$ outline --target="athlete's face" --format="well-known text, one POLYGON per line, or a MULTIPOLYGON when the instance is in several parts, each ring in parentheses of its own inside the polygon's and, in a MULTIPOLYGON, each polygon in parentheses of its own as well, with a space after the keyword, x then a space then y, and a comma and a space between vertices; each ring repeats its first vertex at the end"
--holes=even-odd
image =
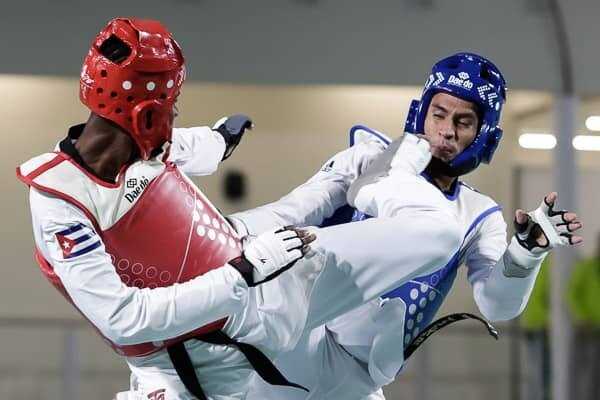
POLYGON ((432 155, 444 161, 449 161, 464 150, 474 139, 477 133, 479 122, 476 106, 472 103, 453 96, 446 93, 440 92, 433 96, 429 106, 424 125, 424 135, 430 139, 432 155))

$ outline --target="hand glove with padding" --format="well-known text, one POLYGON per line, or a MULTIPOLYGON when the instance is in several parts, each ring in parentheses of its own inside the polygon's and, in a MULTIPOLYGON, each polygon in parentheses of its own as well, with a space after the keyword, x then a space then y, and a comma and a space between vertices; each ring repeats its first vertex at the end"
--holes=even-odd
POLYGON ((231 116, 221 118, 215 123, 212 129, 220 133, 223 137, 225 139, 226 147, 222 160, 227 159, 232 153, 237 145, 239 144, 246 129, 251 130, 253 126, 253 121, 249 116, 242 114, 236 114, 231 116))
POLYGON ((272 279, 293 266, 298 259, 302 258, 309 248, 307 244, 316 238, 314 235, 309 235, 307 231, 288 226, 289 227, 278 228, 259 235, 251 241, 249 243, 241 256, 228 262, 240 272, 248 284, 248 286, 255 286, 272 279))
POLYGON ((540 205, 536 210, 528 212, 526 222, 519 223, 515 217, 514 224, 516 238, 519 244, 534 254, 540 254, 558 246, 572 245, 579 242, 574 240, 575 236, 571 232, 570 226, 580 227, 581 223, 574 218, 570 220, 566 219, 566 215, 570 212, 566 210, 554 211, 554 202, 549 202, 546 196, 540 205), (544 245, 540 244, 540 239, 543 235, 547 239, 544 245))

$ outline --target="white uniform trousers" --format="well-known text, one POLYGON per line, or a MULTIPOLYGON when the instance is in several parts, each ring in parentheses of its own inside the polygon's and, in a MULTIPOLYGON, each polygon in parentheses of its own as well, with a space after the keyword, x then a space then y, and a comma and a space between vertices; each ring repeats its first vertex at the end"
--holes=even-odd
MULTIPOLYGON (((313 329, 397 287, 413 278, 429 273, 447 263, 460 246, 462 234, 454 214, 443 200, 429 197, 407 196, 415 202, 403 200, 400 207, 393 207, 392 217, 382 217, 324 228, 311 228, 317 235, 316 241, 311 244, 312 250, 289 270, 270 282, 251 289, 244 309, 229 318, 224 331, 238 341, 255 345, 273 358, 281 352, 290 350, 296 345, 304 330, 313 329)), ((234 348, 191 341, 186 344, 201 384, 209 397, 215 400, 242 399, 247 390, 253 371, 241 353, 234 348)), ((163 400, 184 400, 191 399, 180 382, 165 351, 145 358, 129 358, 128 362, 138 382, 138 390, 147 400, 150 393, 165 389, 163 400)), ((434 188, 424 180, 416 177, 407 179, 406 191, 424 188, 428 192, 434 188)))

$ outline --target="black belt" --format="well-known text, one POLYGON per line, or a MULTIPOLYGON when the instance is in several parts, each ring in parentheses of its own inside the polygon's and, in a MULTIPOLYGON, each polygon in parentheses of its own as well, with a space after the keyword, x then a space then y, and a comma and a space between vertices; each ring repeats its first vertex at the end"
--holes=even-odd
POLYGON ((497 340, 498 338, 498 330, 486 320, 476 315, 468 313, 456 313, 447 315, 433 322, 429 325, 417 336, 413 340, 404 350, 404 359, 406 360, 413 354, 415 350, 423 344, 423 342, 436 332, 446 326, 458 321, 468 319, 473 319, 482 323, 485 327, 490 335, 497 340))
MULTIPOLYGON (((297 388, 304 390, 308 393, 308 389, 298 384, 289 381, 285 377, 269 359, 268 357, 257 348, 251 345, 239 342, 231 338, 221 331, 216 331, 200 335, 191 340, 198 340, 217 345, 232 345, 238 348, 244 355, 250 364, 263 380, 272 385, 285 386, 297 388)), ((191 360, 183 342, 167 347, 169 356, 179 377, 188 391, 194 395, 199 400, 208 400, 200 384, 191 360)))

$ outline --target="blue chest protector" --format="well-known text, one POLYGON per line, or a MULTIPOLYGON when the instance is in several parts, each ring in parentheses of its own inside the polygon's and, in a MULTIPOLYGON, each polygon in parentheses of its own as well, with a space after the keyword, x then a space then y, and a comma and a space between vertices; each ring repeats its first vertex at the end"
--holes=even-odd
MULTIPOLYGON (((404 342, 404 347, 408 346, 412 341, 425 327, 431 323, 435 315, 452 287, 457 274, 459 256, 457 251, 446 266, 430 274, 416 278, 380 297, 385 298, 400 298, 406 303, 404 342)), ((364 220, 371 217, 346 204, 338 209, 332 216, 324 220, 321 226, 328 226, 364 220)), ((350 130, 350 144, 353 145, 355 134, 372 134, 384 142, 389 143, 383 135, 364 126, 357 125, 350 130)))
MULTIPOLYGON (((430 274, 416 278, 381 296, 383 298, 401 298, 406 304, 404 343, 405 348, 427 325, 430 324, 453 285, 457 273, 459 256, 457 252, 451 259, 447 265, 430 274)), ((328 226, 351 222, 360 221, 371 217, 347 205, 339 208, 330 218, 325 220, 321 226, 328 226)))

